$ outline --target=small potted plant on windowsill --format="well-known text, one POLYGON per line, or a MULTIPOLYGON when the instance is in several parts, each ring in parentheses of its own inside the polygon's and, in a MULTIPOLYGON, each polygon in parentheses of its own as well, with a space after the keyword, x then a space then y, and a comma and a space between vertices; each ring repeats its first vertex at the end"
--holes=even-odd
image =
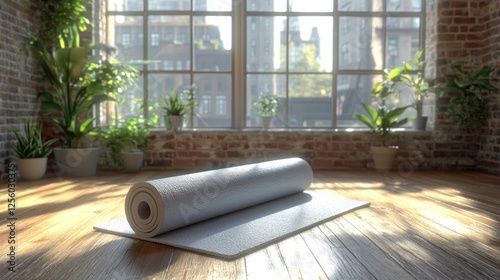
POLYGON ((254 111, 261 116, 264 129, 270 129, 273 117, 277 114, 278 106, 278 102, 276 97, 272 95, 266 94, 261 94, 255 102, 253 102, 251 106, 254 111))
POLYGON ((162 108, 165 112, 165 120, 166 128, 175 131, 181 130, 183 126, 184 122, 184 115, 188 113, 194 114, 195 100, 194 96, 195 92, 195 85, 192 85, 189 90, 185 90, 181 93, 176 93, 172 87, 167 97, 169 98, 163 98, 164 104, 162 108))
POLYGON ((381 146, 371 146, 370 150, 372 154, 376 170, 380 172, 388 171, 392 168, 394 159, 397 152, 398 147, 390 144, 390 140, 398 140, 399 134, 394 130, 415 119, 415 116, 399 119, 410 106, 388 108, 385 101, 394 94, 394 83, 387 78, 376 84, 372 90, 372 98, 376 100, 376 107, 370 104, 362 103, 363 106, 368 116, 360 114, 353 115, 354 118, 360 121, 369 128, 371 133, 377 134, 380 138, 381 146))
POLYGON ((23 134, 13 131, 15 137, 17 142, 13 149, 18 157, 17 162, 17 168, 22 178, 28 180, 36 180, 41 178, 46 174, 47 160, 48 155, 52 152, 51 145, 55 143, 57 139, 44 140, 42 137, 42 127, 34 124, 32 119, 28 119, 24 125, 23 134))
MULTIPOLYGON (((394 83, 394 87, 402 86, 407 88, 412 92, 413 106, 418 114, 412 122, 414 129, 421 130, 425 130, 428 117, 423 115, 423 108, 424 100, 428 93, 429 87, 429 83, 424 78, 426 63, 424 59, 424 50, 419 50, 415 55, 415 57, 401 67, 397 67, 389 71, 386 76, 388 80, 394 83)), ((405 89, 399 88, 400 92, 405 89)))

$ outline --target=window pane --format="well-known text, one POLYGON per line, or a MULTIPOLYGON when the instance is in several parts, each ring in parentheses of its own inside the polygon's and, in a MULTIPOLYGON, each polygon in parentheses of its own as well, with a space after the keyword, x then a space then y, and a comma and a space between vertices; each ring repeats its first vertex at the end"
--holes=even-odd
POLYGON ((339 8, 337 8, 341 11, 383 11, 383 1, 363 0, 355 0, 357 1, 349 0, 339 0, 338 2, 339 8))
MULTIPOLYGON (((163 10, 178 11, 182 11, 191 10, 191 1, 189 0, 150 0, 148 1, 149 5, 149 10, 163 10)), ((135 0, 137 2, 141 2, 141 5, 143 1, 139 1, 135 0)), ((133 0, 128 0, 131 1, 133 0)))
MULTIPOLYGON (((289 39, 289 71, 302 72, 300 71, 315 72, 332 71, 332 63, 333 21, 333 17, 290 17, 289 22, 290 28, 288 37, 289 39)), ((286 50, 286 45, 281 47, 286 50)), ((287 32, 285 30, 281 32, 287 32)))
POLYGON ((337 108, 336 112, 337 118, 337 126, 342 127, 361 127, 365 125, 352 118, 352 114, 365 114, 366 112, 360 103, 367 103, 371 104, 372 100, 370 95, 374 84, 382 78, 382 76, 362 75, 339 75, 337 79, 337 108))
POLYGON ((247 74, 246 84, 247 88, 246 93, 246 127, 262 127, 261 118, 252 108, 251 104, 256 101, 261 94, 269 94, 278 97, 278 113, 273 120, 273 127, 283 127, 285 124, 285 105, 286 89, 286 75, 275 75, 271 74, 267 75, 263 74, 247 74))
MULTIPOLYGON (((143 30, 142 17, 138 16, 108 16, 109 33, 115 36, 109 36, 107 44, 117 48, 117 59, 123 62, 133 63, 135 61, 143 60, 143 30)), ((135 64, 134 66, 139 69, 142 69, 142 64, 135 64)))
POLYGON ((387 10, 390 11, 404 11, 408 12, 415 11, 421 11, 422 1, 423 0, 387 0, 387 10))
POLYGON ((143 10, 143 1, 133 0, 108 0, 107 3, 107 9, 110 11, 136 11, 143 10))
POLYGON ((190 69, 190 57, 191 57, 189 18, 188 16, 155 16, 149 18, 149 42, 148 46, 149 58, 149 70, 174 70, 178 71, 190 69))
POLYGON ((415 54, 419 49, 420 44, 419 35, 419 22, 418 18, 387 18, 387 26, 386 59, 386 68, 391 69, 397 66, 402 66, 403 62, 408 61, 413 58, 415 54))
POLYGON ((195 26, 194 43, 194 56, 195 70, 200 71, 231 71, 232 62, 231 61, 231 17, 221 16, 209 16, 205 17, 194 17, 195 26))
POLYGON ((300 0, 290 0, 291 11, 298 12, 329 12, 333 11, 333 0, 306 0, 308 1, 300 0))
POLYGON ((286 11, 287 9, 287 0, 247 0, 247 10, 250 11, 286 11))
POLYGON ((231 11, 232 9, 232 0, 194 0, 194 10, 197 11, 231 11))
POLYGON ((130 118, 139 116, 144 114, 141 108, 143 97, 143 81, 142 76, 137 82, 137 86, 125 90, 125 91, 118 95, 115 102, 104 102, 100 104, 100 122, 104 124, 113 124, 117 121, 122 121, 130 118))
POLYGON ((194 77, 194 82, 196 85, 196 92, 195 96, 198 107, 195 111, 198 113, 193 122, 194 127, 202 128, 205 127, 231 127, 232 125, 231 119, 232 109, 232 89, 231 74, 196 74, 194 77))
POLYGON ((284 46, 282 46, 280 37, 285 35, 275 27, 287 26, 286 25, 285 17, 274 17, 252 16, 247 18, 247 59, 246 63, 247 67, 247 71, 254 72, 267 72, 285 68, 286 59, 284 55, 285 51, 284 46))
MULTIPOLYGON (((365 125, 352 118, 352 114, 363 114, 368 116, 361 103, 366 103, 376 105, 377 103, 370 98, 371 90, 376 82, 380 81, 383 77, 379 75, 375 76, 369 75, 339 75, 337 83, 337 126, 342 127, 366 127, 365 125)), ((395 106, 403 107, 412 104, 411 95, 408 87, 402 87, 397 90, 401 93, 386 100, 386 105, 389 109, 395 106)), ((414 109, 407 109, 401 118, 404 118, 415 114, 414 109)))
POLYGON ((288 116, 288 125, 292 127, 324 127, 331 126, 332 114, 332 76, 329 74, 311 74, 309 75, 289 75, 289 96, 288 105, 289 109, 288 116))
POLYGON ((167 98, 168 95, 171 89, 174 89, 176 93, 180 93, 185 90, 190 88, 190 76, 185 74, 149 74, 148 79, 149 101, 152 106, 158 108, 155 112, 159 117, 159 123, 158 121, 160 127, 165 127, 165 120, 164 122, 165 112, 161 108, 164 103, 163 98, 167 98))
POLYGON ((383 70, 383 45, 382 18, 356 17, 340 17, 339 52, 339 69, 366 70, 383 70))

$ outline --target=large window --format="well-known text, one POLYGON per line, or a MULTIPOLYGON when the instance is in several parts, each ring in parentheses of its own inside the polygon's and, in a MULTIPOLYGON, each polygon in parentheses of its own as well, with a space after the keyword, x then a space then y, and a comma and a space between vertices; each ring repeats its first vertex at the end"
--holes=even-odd
MULTIPOLYGON (((423 27, 424 15, 422 0, 246 0, 100 0, 102 11, 100 18, 100 40, 117 47, 122 61, 134 62, 141 61, 140 68, 142 72, 139 88, 124 94, 124 101, 117 106, 118 115, 123 118, 139 110, 139 104, 162 105, 162 99, 172 88, 179 92, 196 83, 197 114, 189 125, 199 128, 249 128, 262 126, 259 117, 250 107, 260 94, 271 94, 279 99, 279 111, 272 126, 284 128, 345 128, 359 125, 351 115, 363 112, 360 102, 371 102, 370 91, 374 83, 381 78, 384 68, 391 68, 410 59, 419 48, 423 48, 423 27)), ((395 101, 400 105, 410 104, 410 95, 402 95, 395 101)), ((158 106, 153 106, 160 118, 163 114, 158 106)), ((145 110, 142 114, 152 114, 145 110)), ((159 126, 165 126, 161 120, 159 126)))

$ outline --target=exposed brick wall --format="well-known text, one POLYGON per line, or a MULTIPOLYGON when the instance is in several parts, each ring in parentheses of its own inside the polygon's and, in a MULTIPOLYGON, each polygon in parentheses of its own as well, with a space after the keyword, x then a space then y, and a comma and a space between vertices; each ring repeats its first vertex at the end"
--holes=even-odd
MULTIPOLYGON (((479 153, 478 168, 486 171, 500 173, 500 93, 489 95, 489 117, 487 123, 484 128, 480 140, 481 149, 479 153)), ((482 63, 498 67, 493 74, 495 84, 500 90, 500 1, 496 1, 492 0, 483 7, 482 18, 482 22, 484 25, 482 45, 482 63)))
MULTIPOLYGON (((285 131, 206 132, 205 132, 182 131, 177 133, 155 132, 147 147, 145 167, 173 169, 207 169, 215 167, 222 167, 273 159, 295 156, 300 157, 310 162, 314 169, 364 168, 373 166, 369 149, 370 145, 378 140, 376 136, 365 132, 333 132, 319 131, 315 132, 285 131)), ((446 135, 442 135, 438 132, 405 132, 399 142, 399 159, 405 169, 412 168, 447 168, 450 161, 444 159, 454 158, 454 164, 461 160, 459 155, 449 152, 450 141, 454 145, 462 145, 463 139, 448 139, 446 135)))
POLYGON ((36 114, 37 104, 36 98, 37 92, 36 88, 38 79, 35 63, 27 53, 25 49, 25 45, 28 41, 30 35, 36 33, 36 8, 34 1, 26 0, 5 0, 0 2, 0 168, 0 178, 4 173, 6 164, 11 160, 13 155, 11 147, 13 143, 13 136, 11 131, 20 129, 25 119, 36 114))
MULTIPOLYGON (((453 62, 462 62, 471 70, 479 68, 485 65, 500 66, 500 1, 494 0, 486 0, 482 1, 474 0, 432 0, 437 2, 437 23, 436 62, 436 77, 439 78, 449 72, 447 65, 453 62)), ((450 96, 444 96, 438 100, 438 108, 436 129, 442 131, 451 139, 462 139, 463 145, 453 146, 453 153, 464 155, 463 161, 468 164, 472 164, 479 169, 500 174, 500 96, 492 93, 488 98, 489 102, 490 114, 487 121, 479 132, 465 132, 450 124, 446 114, 450 96)), ((500 87, 499 74, 499 68, 492 76, 496 85, 500 87)))

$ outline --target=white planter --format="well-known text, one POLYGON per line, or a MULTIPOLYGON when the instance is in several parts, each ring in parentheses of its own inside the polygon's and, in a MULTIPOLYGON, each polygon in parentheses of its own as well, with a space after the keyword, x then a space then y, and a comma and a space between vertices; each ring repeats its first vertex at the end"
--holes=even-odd
POLYGON ((99 158, 100 148, 54 148, 54 153, 58 169, 58 175, 60 176, 83 177, 94 176, 96 173, 99 158))
POLYGON ((136 152, 122 152, 122 154, 125 170, 129 172, 138 172, 142 166, 144 157, 144 152, 140 151, 136 152))
POLYGON ((378 172, 385 172, 391 169, 392 169, 394 161, 397 151, 397 147, 383 147, 371 146, 370 149, 374 161, 375 167, 378 172))
POLYGON ((178 131, 182 130, 183 124, 183 116, 171 115, 169 116, 170 120, 171 129, 174 131, 178 131))
POLYGON ((412 121, 412 125, 415 130, 426 130, 426 126, 428 117, 426 116, 421 116, 423 117, 418 117, 412 121))
POLYGON ((265 129, 269 129, 271 126, 273 117, 271 116, 263 116, 261 117, 262 121, 262 124, 264 128, 265 129))
POLYGON ((45 175, 46 171, 47 163, 47 157, 43 158, 39 158, 19 159, 17 161, 17 169, 22 179, 29 180, 37 180, 41 178, 45 175))

